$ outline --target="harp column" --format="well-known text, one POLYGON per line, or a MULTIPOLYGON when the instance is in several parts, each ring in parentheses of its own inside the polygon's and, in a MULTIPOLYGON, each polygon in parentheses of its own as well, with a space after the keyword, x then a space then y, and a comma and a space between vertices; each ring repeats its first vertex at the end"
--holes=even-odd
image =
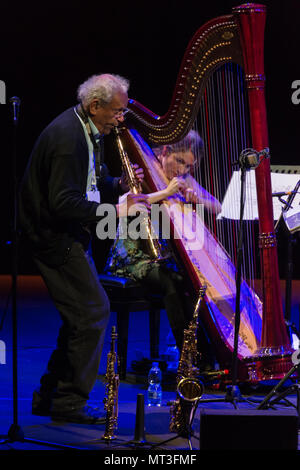
MULTIPOLYGON (((264 159, 256 170, 256 184, 259 219, 259 239, 263 296, 263 315, 261 345, 258 352, 261 356, 265 353, 269 355, 284 355, 292 352, 284 320, 280 290, 276 236, 274 230, 271 178, 269 159, 264 159)), ((248 3, 232 9, 236 16, 239 26, 242 47, 250 113, 250 119, 253 149, 260 151, 269 146, 265 98, 264 53, 264 32, 266 16, 266 6, 248 3)))

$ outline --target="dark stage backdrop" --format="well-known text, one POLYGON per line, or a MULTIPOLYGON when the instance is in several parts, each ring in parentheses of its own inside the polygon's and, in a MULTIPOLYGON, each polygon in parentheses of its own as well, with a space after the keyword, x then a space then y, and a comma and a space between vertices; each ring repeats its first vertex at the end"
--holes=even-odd
MULTIPOLYGON (((14 94, 21 99, 19 127, 17 145, 17 163, 18 179, 22 175, 35 140, 43 128, 58 114, 76 102, 76 89, 79 84, 92 74, 105 72, 121 74, 131 80, 130 96, 159 114, 164 114, 168 108, 182 57, 189 41, 197 29, 208 20, 231 12, 231 8, 243 2, 223 0, 171 2, 163 1, 89 2, 69 2, 61 0, 61 2, 5 2, 1 6, 0 50, 1 54, 0 85, 6 84, 6 103, 14 94)), ((300 92, 291 88, 300 82, 299 39, 300 2, 296 0, 264 1, 268 9, 265 42, 265 59, 267 104, 272 164, 300 164, 298 143, 300 107, 300 92)), ((9 104, 0 104, 1 137, 0 141, 1 163, 1 230, 0 241, 1 273, 10 272, 11 200, 12 121, 9 104)), ((20 252, 20 271, 26 273, 33 269, 25 251, 20 252)))

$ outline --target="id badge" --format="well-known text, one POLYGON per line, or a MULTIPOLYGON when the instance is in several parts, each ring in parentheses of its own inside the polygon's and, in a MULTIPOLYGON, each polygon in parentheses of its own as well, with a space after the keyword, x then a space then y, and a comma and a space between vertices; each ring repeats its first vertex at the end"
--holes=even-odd
POLYGON ((87 191, 87 200, 91 202, 95 202, 100 203, 100 193, 97 189, 97 191, 87 191))

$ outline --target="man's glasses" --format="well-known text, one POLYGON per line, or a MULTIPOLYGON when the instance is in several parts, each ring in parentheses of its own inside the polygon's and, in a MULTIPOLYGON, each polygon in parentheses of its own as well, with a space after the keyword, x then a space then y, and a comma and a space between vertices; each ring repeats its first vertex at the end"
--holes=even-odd
POLYGON ((119 118, 123 117, 128 111, 129 113, 129 109, 127 108, 123 108, 125 109, 114 111, 116 110, 112 110, 114 114, 114 117, 118 119, 119 118))

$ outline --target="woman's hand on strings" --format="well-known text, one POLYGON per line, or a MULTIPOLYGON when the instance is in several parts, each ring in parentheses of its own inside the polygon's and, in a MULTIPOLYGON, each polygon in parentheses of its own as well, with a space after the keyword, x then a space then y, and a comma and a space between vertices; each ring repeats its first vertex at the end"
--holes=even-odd
POLYGON ((195 204, 197 203, 201 203, 201 201, 196 191, 195 192, 192 188, 186 187, 182 192, 184 196, 187 203, 191 203, 195 204))
POLYGON ((174 177, 170 182, 167 187, 166 190, 166 197, 168 197, 179 192, 184 192, 186 187, 185 182, 179 177, 174 177))

